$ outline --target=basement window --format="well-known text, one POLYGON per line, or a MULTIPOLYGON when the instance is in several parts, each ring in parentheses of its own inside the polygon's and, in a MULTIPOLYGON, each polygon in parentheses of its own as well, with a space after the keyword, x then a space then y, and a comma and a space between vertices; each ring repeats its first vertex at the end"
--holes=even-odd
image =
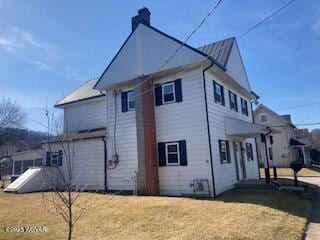
POLYGON ((128 104, 127 102, 128 106, 128 110, 132 110, 135 109, 135 93, 134 91, 130 91, 131 92, 128 92, 127 98, 128 104))
POLYGON ((162 87, 162 93, 163 93, 162 97, 163 103, 170 103, 175 102, 175 87, 174 82, 170 82, 170 83, 163 84, 162 87))
POLYGON ((179 143, 177 142, 173 142, 175 143, 166 143, 166 153, 167 165, 180 165, 179 145, 179 143))

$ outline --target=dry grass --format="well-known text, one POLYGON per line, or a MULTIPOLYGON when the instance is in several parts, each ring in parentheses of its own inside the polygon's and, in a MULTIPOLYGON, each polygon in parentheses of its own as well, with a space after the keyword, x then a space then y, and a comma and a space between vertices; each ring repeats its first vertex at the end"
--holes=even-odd
MULTIPOLYGON (((304 168, 299 171, 298 173, 298 177, 320 177, 320 170, 316 168, 304 168)), ((277 175, 280 176, 293 176, 293 172, 291 168, 277 168, 277 175)), ((260 174, 263 179, 265 176, 264 168, 260 168, 260 174)), ((273 170, 274 169, 270 168, 270 175, 273 176, 273 170)))
MULTIPOLYGON (((233 190, 213 201, 207 200, 199 200, 184 198, 154 197, 113 196, 96 194, 92 199, 92 204, 91 208, 78 223, 75 230, 75 238, 85 240, 112 239, 137 239, 141 240, 160 239, 248 239, 279 239, 284 240, 301 239, 305 227, 307 214, 310 207, 310 202, 299 197, 292 193, 267 190, 233 190)), ((58 216, 48 215, 43 206, 40 193, 25 194, 17 195, 0 193, 0 239, 42 239, 46 240, 53 239, 65 239, 64 225, 58 216), (3 227, 16 225, 31 226, 31 225, 48 227, 48 233, 24 233, 16 234, 4 232, 3 227)), ((84 193, 82 197, 87 198, 90 194, 84 193)))

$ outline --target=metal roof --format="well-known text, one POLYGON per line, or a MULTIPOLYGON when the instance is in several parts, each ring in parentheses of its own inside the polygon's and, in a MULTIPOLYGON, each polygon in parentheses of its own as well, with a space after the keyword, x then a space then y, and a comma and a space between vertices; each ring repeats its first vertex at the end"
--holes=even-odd
POLYGON ((98 77, 89 80, 82 85, 78 88, 65 97, 57 103, 56 103, 55 107, 58 107, 67 104, 77 102, 84 100, 86 100, 102 96, 104 96, 105 95, 98 90, 93 89, 94 85, 95 85, 99 78, 98 77))
POLYGON ((235 40, 234 36, 233 38, 229 38, 212 43, 198 48, 197 49, 205 54, 210 56, 214 59, 220 64, 224 67, 226 66, 233 44, 235 40))

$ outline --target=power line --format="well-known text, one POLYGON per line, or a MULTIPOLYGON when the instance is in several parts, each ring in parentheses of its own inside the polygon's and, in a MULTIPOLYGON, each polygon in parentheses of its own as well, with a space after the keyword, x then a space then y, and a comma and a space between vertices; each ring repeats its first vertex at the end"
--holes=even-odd
POLYGON ((287 3, 277 10, 268 16, 264 19, 253 26, 239 36, 238 38, 240 38, 244 36, 250 32, 264 23, 272 17, 280 12, 287 7, 292 4, 295 0, 291 0, 291 1, 287 3))
POLYGON ((306 104, 298 105, 287 107, 276 109, 274 110, 276 111, 289 109, 300 108, 308 106, 316 105, 320 104, 320 102, 313 102, 315 103, 306 104))

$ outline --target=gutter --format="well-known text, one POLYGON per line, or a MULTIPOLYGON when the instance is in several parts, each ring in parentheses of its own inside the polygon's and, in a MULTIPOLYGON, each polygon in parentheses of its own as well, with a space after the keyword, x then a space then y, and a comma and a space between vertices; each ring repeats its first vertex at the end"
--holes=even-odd
POLYGON ((102 140, 104 144, 104 192, 106 193, 108 189, 107 180, 107 146, 106 141, 104 136, 102 139, 102 140))
POLYGON ((213 167, 213 163, 212 148, 211 137, 209 120, 208 109, 207 96, 206 87, 206 83, 205 72, 209 69, 214 65, 214 62, 210 59, 212 58, 208 58, 210 61, 211 62, 209 66, 202 71, 202 75, 204 88, 205 106, 206 114, 207 130, 208 134, 209 154, 210 154, 211 174, 213 187, 213 197, 215 198, 216 196, 215 183, 213 167))

